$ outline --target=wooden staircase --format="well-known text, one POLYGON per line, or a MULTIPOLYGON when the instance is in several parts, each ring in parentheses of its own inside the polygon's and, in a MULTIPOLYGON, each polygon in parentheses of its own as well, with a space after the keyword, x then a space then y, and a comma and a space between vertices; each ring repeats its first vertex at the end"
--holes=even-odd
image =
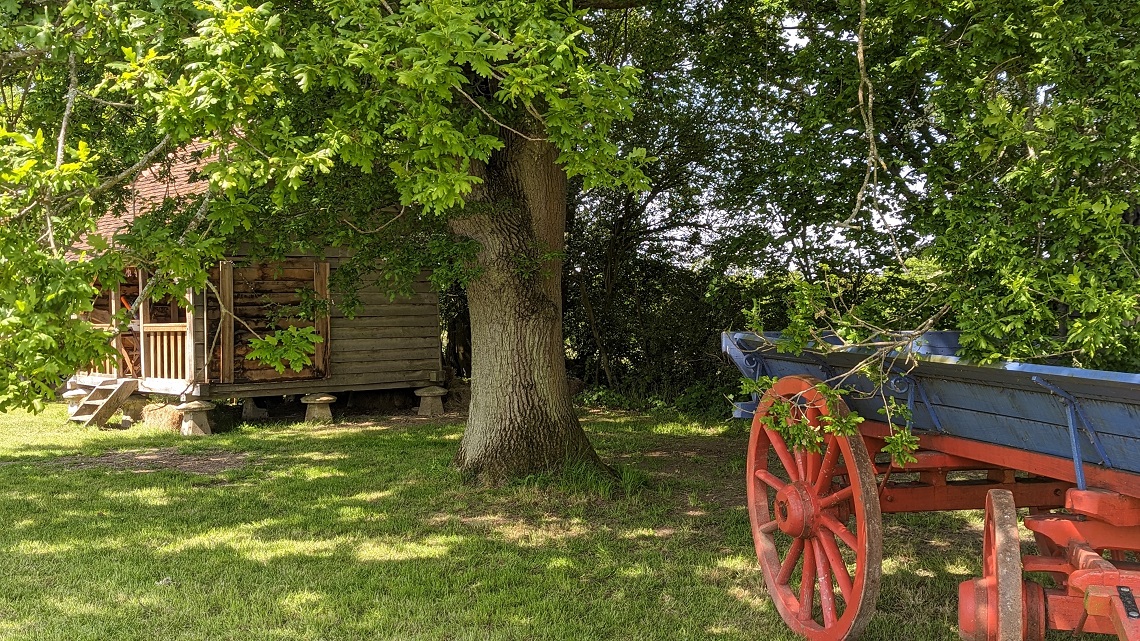
POLYGON ((120 379, 111 379, 101 382, 88 393, 79 404, 69 420, 81 423, 85 426, 93 425, 102 426, 123 404, 138 388, 138 380, 130 377, 120 379))

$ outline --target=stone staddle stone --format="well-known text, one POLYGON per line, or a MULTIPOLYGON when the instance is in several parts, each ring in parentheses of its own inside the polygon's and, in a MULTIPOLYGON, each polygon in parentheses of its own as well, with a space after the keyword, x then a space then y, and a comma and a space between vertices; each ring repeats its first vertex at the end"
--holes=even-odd
POLYGON ((181 434, 185 436, 208 435, 212 433, 208 417, 209 412, 214 409, 215 404, 202 400, 194 400, 178 405, 175 409, 182 413, 181 434))
POLYGON ((418 411, 418 416, 438 416, 444 413, 442 397, 449 393, 447 389, 437 386, 433 386, 415 390, 415 394, 420 397, 420 403, 418 411))
POLYGON ((333 422, 333 417, 331 411, 331 404, 336 401, 336 397, 332 395, 324 393, 306 395, 301 398, 301 402, 306 405, 306 414, 305 421, 309 423, 329 423, 333 422))

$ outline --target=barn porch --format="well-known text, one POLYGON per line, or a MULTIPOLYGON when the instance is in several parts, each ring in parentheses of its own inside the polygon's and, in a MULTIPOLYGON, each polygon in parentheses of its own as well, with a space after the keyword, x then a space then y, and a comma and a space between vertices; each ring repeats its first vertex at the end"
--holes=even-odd
MULTIPOLYGON (((112 339, 116 353, 102 362, 94 363, 86 370, 77 373, 69 382, 72 388, 91 388, 107 385, 111 380, 134 379, 138 393, 180 396, 196 396, 194 347, 195 293, 187 291, 185 302, 168 298, 158 301, 146 301, 141 305, 136 319, 112 339)), ((130 304, 146 286, 147 275, 143 270, 128 269, 124 283, 102 293, 96 300, 95 307, 89 317, 93 324, 110 332, 116 332, 110 320, 130 304)))

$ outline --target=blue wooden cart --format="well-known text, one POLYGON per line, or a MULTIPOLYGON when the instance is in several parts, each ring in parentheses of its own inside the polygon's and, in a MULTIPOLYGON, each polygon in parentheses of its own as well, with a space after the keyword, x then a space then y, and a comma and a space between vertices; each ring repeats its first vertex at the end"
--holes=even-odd
POLYGON ((881 573, 881 513, 985 508, 982 576, 962 583, 959 590, 960 637, 969 641, 1043 640, 1047 629, 1114 634, 1121 639, 1140 641, 1140 556, 1140 375, 1006 362, 976 367, 957 358, 957 334, 937 331, 914 339, 896 361, 889 361, 886 385, 847 373, 867 357, 866 352, 839 349, 796 355, 775 350, 776 334, 723 333, 722 349, 746 377, 778 379, 763 396, 736 405, 735 416, 753 419, 747 466, 748 503, 756 550, 772 600, 791 629, 810 640, 855 639, 873 615, 881 573), (779 431, 766 429, 762 421, 776 402, 789 404, 796 418, 819 428, 830 412, 853 409, 865 418, 854 437, 827 435, 818 453, 787 446, 779 431), (881 452, 892 426, 877 419, 888 398, 910 410, 906 425, 919 439, 916 461, 900 468, 881 452), (1017 507, 1031 509, 1023 521, 1037 542, 1037 554, 1021 555, 1017 507), (815 388, 820 380, 852 390, 838 408, 815 388), (1047 588, 1023 577, 1025 571, 1050 573, 1056 586, 1047 588))

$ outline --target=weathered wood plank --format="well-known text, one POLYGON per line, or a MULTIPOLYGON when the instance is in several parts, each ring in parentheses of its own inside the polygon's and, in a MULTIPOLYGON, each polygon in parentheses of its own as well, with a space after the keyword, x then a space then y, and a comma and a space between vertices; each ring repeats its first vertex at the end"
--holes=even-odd
POLYGON ((359 328, 408 327, 417 327, 430 328, 438 334, 440 330, 438 313, 423 306, 422 311, 431 313, 399 315, 369 316, 357 316, 353 318, 347 318, 342 315, 338 316, 335 311, 331 319, 331 325, 334 331, 338 329, 359 328))
POLYGON ((306 379, 312 379, 317 378, 311 368, 305 368, 300 371, 295 372, 287 368, 284 372, 280 373, 270 367, 252 369, 248 368, 242 369, 234 382, 255 382, 280 381, 306 379))
POLYGON ((339 363, 336 366, 338 374, 354 374, 426 370, 434 370, 439 369, 439 358, 429 358, 427 359, 403 360, 393 360, 369 362, 339 363))
MULTIPOLYGON (((417 338, 348 339, 342 338, 333 346, 333 354, 356 354, 361 351, 372 352, 393 350, 416 351, 426 349, 440 349, 441 343, 438 336, 417 336, 417 338)), ((376 359, 384 356, 376 354, 376 359)), ((351 358, 362 358, 358 355, 351 358)))
POLYGON ((235 292, 240 294, 259 293, 290 293, 296 295, 298 290, 309 289, 313 288, 312 272, 310 278, 305 280, 286 280, 264 281, 259 280, 255 281, 235 281, 234 286, 235 292))
POLYGON ((248 266, 234 269, 234 276, 238 282, 250 281, 269 281, 284 280, 311 281, 313 261, 308 259, 307 264, 291 264, 287 266, 269 265, 248 266))
MULTIPOLYGON (((414 293, 428 293, 434 291, 430 282, 425 277, 412 282, 411 288, 414 293)), ((387 294, 388 292, 386 288, 376 285, 371 284, 358 290, 362 293, 387 294)), ((334 294, 340 295, 344 292, 334 290, 334 294)))
POLYGON ((214 398, 221 398, 253 396, 268 396, 281 394, 298 393, 333 392, 355 390, 419 387, 435 384, 431 378, 435 370, 427 370, 387 373, 346 375, 335 374, 327 379, 229 384, 225 385, 218 384, 209 387, 209 397, 214 398))
POLYGON ((296 305, 300 300, 300 295, 294 292, 283 293, 250 292, 240 292, 234 291, 233 296, 236 304, 240 306, 245 305, 259 305, 263 310, 262 314, 258 315, 264 315, 264 308, 267 304, 290 305, 296 305))
POLYGON ((334 365, 338 368, 343 364, 366 363, 378 363, 391 361, 412 360, 423 361, 439 359, 440 351, 438 347, 427 347, 415 349, 389 349, 366 352, 345 352, 335 351, 332 356, 334 365))
MULTIPOLYGON (((374 312, 364 308, 358 310, 357 317, 381 314, 395 316, 423 316, 436 314, 437 312, 434 306, 423 304, 391 304, 383 307, 382 311, 378 310, 374 312)), ((343 312, 338 307, 334 311, 334 318, 340 317, 344 317, 343 312)))
POLYGON ((393 338, 433 338, 438 342, 440 338, 440 333, 437 326, 425 326, 414 325, 401 327, 384 326, 376 327, 341 327, 333 326, 332 330, 335 341, 339 343, 345 341, 393 338))
MULTIPOLYGON (((332 336, 329 315, 322 314, 314 323, 315 330, 324 340, 316 345, 316 349, 313 360, 315 369, 320 376, 328 377, 330 373, 330 355, 332 347, 332 336)), ((329 300, 329 287, 330 267, 328 262, 316 262, 314 268, 313 288, 317 299, 322 300, 329 300)))
POLYGON ((232 261, 223 261, 219 267, 219 285, 218 289, 219 303, 221 307, 219 325, 220 361, 219 382, 224 383, 232 383, 235 379, 235 357, 234 306, 233 284, 234 280, 234 269, 232 261))
MULTIPOLYGON (((397 295, 393 297, 383 293, 360 293, 358 299, 363 309, 375 307, 382 308, 392 305, 405 305, 414 304, 438 306, 438 294, 431 292, 414 294, 410 296, 397 295)), ((333 298, 338 306, 343 304, 345 297, 334 293, 333 298)))

